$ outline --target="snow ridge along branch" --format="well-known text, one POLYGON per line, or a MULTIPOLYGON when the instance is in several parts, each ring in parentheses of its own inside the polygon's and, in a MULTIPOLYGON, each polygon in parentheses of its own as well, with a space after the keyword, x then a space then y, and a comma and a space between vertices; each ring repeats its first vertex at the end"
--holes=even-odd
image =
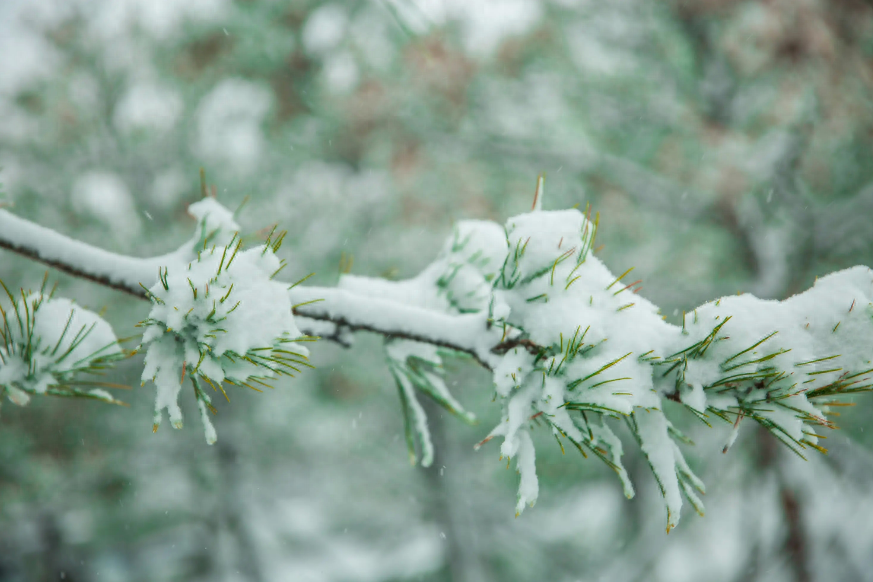
MULTIPOLYGON (((488 361, 482 346, 470 341, 474 329, 485 326, 480 317, 450 315, 382 299, 354 294, 349 290, 298 285, 289 291, 294 307, 294 314, 306 319, 333 325, 341 330, 366 331, 389 337, 429 343, 443 348, 468 354, 488 368, 488 361)), ((148 293, 142 288, 152 286, 157 280, 159 269, 186 264, 197 255, 195 249, 202 238, 198 235, 173 252, 158 257, 140 258, 116 254, 71 238, 0 209, 0 247, 45 264, 74 276, 148 300, 148 293)))

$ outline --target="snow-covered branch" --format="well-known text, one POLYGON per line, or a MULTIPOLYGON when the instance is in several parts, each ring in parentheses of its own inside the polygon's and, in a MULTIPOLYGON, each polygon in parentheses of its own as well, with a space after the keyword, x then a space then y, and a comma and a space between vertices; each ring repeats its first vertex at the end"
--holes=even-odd
MULTIPOLYGON (((820 278, 812 289, 781 302, 745 295, 721 298, 688 312, 681 325, 669 324, 654 305, 638 295, 631 268, 616 276, 592 254, 599 221, 590 211, 542 211, 542 178, 532 211, 510 218, 504 225, 483 221, 460 221, 433 263, 412 280, 396 281, 346 275, 333 290, 274 281, 284 264, 275 255, 285 235, 272 232, 265 244, 245 250, 232 214, 209 197, 190 207, 199 224, 193 239, 171 254, 150 259, 125 258, 72 240, 0 211, 0 245, 147 299, 152 303, 140 349, 146 352, 144 379, 157 385, 155 430, 166 408, 174 427, 183 422, 177 400, 186 376, 191 380, 209 443, 217 438, 207 415, 212 405, 204 384, 224 393, 222 382, 256 388, 308 366, 306 343, 320 326, 326 335, 365 330, 385 336, 387 364, 397 383, 411 459, 430 464, 433 450, 426 413, 418 398, 423 394, 467 422, 475 418, 448 390, 442 363, 447 354, 467 353, 492 372, 495 398, 503 408, 502 419, 477 447, 501 437, 500 456, 515 460, 520 477, 517 512, 534 503, 538 495, 533 428, 544 427, 558 440, 601 459, 617 473, 629 498, 635 490, 622 463, 624 444, 619 436, 622 423, 645 454, 666 501, 668 531, 678 523, 683 495, 702 514, 703 483, 696 477, 678 444, 690 442, 671 423, 663 401, 674 400, 706 425, 718 418, 733 426, 723 450, 729 449, 745 419, 755 420, 799 455, 820 447, 821 430, 835 428, 827 417, 843 396, 872 390, 873 363, 867 347, 873 342, 873 271, 862 266, 820 278)), ((11 397, 23 385, 38 393, 51 385, 72 386, 74 370, 45 360, 48 346, 62 344, 66 332, 50 322, 33 332, 42 293, 11 300, 16 319, 4 315, 0 384, 11 397)))
MULTIPOLYGON (((190 212, 201 221, 197 235, 173 252, 158 257, 140 258, 116 254, 66 236, 51 229, 40 226, 4 210, 0 210, 0 248, 4 248, 81 278, 148 300, 147 288, 153 286, 161 269, 184 267, 197 255, 196 249, 203 246, 203 241, 220 226, 225 235, 239 229, 229 212, 209 198, 190 206, 190 212)), ((417 341, 468 354, 487 367, 489 351, 500 339, 490 346, 476 341, 487 326, 482 317, 475 315, 453 315, 393 301, 354 293, 350 290, 299 285, 289 291, 295 315, 305 318, 300 326, 313 335, 330 335, 337 330, 366 331, 393 338, 417 341), (305 320, 324 323, 327 327, 318 325, 305 320)), ((214 245, 217 235, 213 234, 209 243, 214 245)))
POLYGON ((155 280, 159 268, 169 263, 178 263, 186 259, 190 253, 178 251, 161 257, 149 258, 129 257, 110 252, 77 240, 19 217, 8 211, 0 209, 0 247, 45 264, 72 275, 143 298, 147 298, 139 283, 155 280))

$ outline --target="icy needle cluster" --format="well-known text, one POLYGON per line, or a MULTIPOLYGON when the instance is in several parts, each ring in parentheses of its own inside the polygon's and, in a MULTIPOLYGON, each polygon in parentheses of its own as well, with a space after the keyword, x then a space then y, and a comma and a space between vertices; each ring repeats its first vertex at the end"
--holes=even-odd
POLYGON ((686 316, 681 338, 670 347, 673 352, 655 363, 663 390, 674 388, 683 403, 698 415, 714 414, 734 423, 735 428, 726 447, 732 443, 743 417, 753 419, 769 429, 792 450, 802 456, 807 448, 819 449, 819 430, 835 426, 827 418, 833 407, 843 405, 836 397, 870 391, 873 365, 869 348, 873 334, 873 270, 859 266, 819 278, 811 289, 783 301, 761 300, 749 295, 727 297, 705 304, 686 316))
POLYGON ((120 403, 99 386, 111 386, 92 378, 112 362, 125 357, 109 324, 96 314, 65 299, 52 297, 44 288, 37 292, 22 292, 17 298, 3 285, 10 303, 5 309, 0 305, 0 397, 4 394, 14 403, 23 406, 29 402, 31 396, 45 394, 57 396, 90 398, 113 403, 120 403))
POLYGON ((271 235, 266 244, 245 250, 237 233, 227 234, 237 226, 220 213, 225 210, 209 198, 193 211, 200 219, 203 243, 195 258, 186 264, 163 267, 158 282, 147 291, 152 303, 149 317, 139 324, 145 328, 140 349, 146 352, 142 381, 153 381, 157 389, 154 423, 156 431, 166 410, 174 427, 182 427, 182 414, 177 400, 186 374, 190 379, 199 408, 207 442, 214 443, 217 436, 206 412, 212 409, 210 397, 203 388, 205 384, 227 396, 221 383, 245 386, 255 390, 269 386, 268 381, 283 375, 292 375, 308 364, 308 350, 299 343, 311 339, 303 336, 295 323, 287 284, 272 280, 284 264, 275 254, 282 242, 283 234, 271 235))
POLYGON ((622 445, 606 418, 624 418, 641 446, 667 499, 669 529, 679 520, 680 487, 698 508, 702 507, 693 491, 704 487, 689 468, 674 440, 678 435, 663 413, 661 395, 655 390, 651 363, 678 330, 664 321, 655 306, 632 291, 637 283, 625 284, 592 255, 597 226, 577 210, 537 211, 511 218, 505 226, 510 250, 495 287, 492 314, 494 323, 520 334, 494 371, 495 389, 504 404, 503 420, 488 437, 502 436, 501 456, 515 458, 521 477, 517 512, 538 498, 532 442, 528 432, 535 423, 545 424, 558 440, 565 439, 584 454, 599 456, 619 474, 628 498, 635 493, 621 461, 622 445))
POLYGON ((869 345, 873 339, 873 272, 862 266, 822 278, 809 291, 783 301, 760 300, 750 295, 723 298, 704 305, 687 316, 683 327, 667 324, 653 305, 633 292, 640 281, 625 283, 628 272, 616 277, 591 253, 597 225, 575 210, 551 212, 536 211, 509 219, 506 229, 510 252, 495 284, 491 315, 494 322, 519 335, 494 370, 495 390, 504 403, 504 419, 489 436, 502 436, 501 455, 516 459, 521 478, 518 511, 537 497, 533 447, 528 432, 536 423, 544 423, 555 436, 601 458, 617 472, 629 497, 634 493, 621 462, 622 446, 606 419, 623 419, 648 460, 665 498, 668 531, 678 523, 683 493, 699 513, 704 511, 698 495, 705 488, 689 467, 676 443, 686 441, 665 415, 664 400, 677 400, 706 423, 719 417, 735 427, 724 450, 733 442, 743 417, 757 421, 801 456, 807 448, 819 449, 817 430, 834 427, 827 417, 836 397, 871 389, 869 345))

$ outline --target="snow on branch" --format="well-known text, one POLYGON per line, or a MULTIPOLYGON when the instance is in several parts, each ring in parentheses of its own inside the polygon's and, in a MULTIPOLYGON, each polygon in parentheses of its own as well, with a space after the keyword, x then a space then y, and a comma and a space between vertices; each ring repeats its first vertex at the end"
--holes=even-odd
POLYGON ((33 395, 46 395, 87 398, 123 405, 103 389, 125 387, 87 379, 125 356, 110 326, 96 314, 65 299, 53 297, 53 292, 46 292, 45 281, 37 292, 22 290, 18 298, 0 281, 9 303, 5 309, 0 304, 0 399, 4 394, 11 402, 24 407, 33 395))
POLYGON ((0 247, 41 262, 75 276, 85 278, 106 286, 138 296, 144 296, 139 283, 155 279, 159 268, 169 263, 177 263, 184 259, 192 249, 182 249, 164 256, 145 259, 119 255, 84 243, 16 216, 8 211, 0 209, 0 247))
MULTIPOLYGON (((147 290, 155 284, 163 270, 172 267, 186 268, 188 263, 197 256, 197 248, 223 242, 239 230, 230 212, 210 197, 189 206, 189 212, 198 220, 197 233, 192 239, 175 251, 158 257, 138 258, 116 254, 73 239, 0 209, 0 246, 63 271, 130 294, 145 300, 150 299, 147 290)), ((334 333, 338 328, 353 331, 369 331, 386 336, 425 342, 471 355, 485 365, 490 346, 477 345, 471 339, 483 325, 482 317, 451 317, 435 311, 403 305, 395 302, 356 294, 342 289, 296 286, 289 291, 295 314, 308 319, 305 326, 313 334, 319 331, 334 333), (329 327, 317 326, 311 322, 325 322, 329 327)))
MULTIPOLYGON (((633 281, 631 268, 616 277, 592 254, 599 220, 575 210, 545 212, 536 209, 542 202, 541 182, 534 211, 508 219, 501 241, 492 235, 500 225, 484 222, 461 222, 435 262, 412 280, 397 282, 345 276, 339 287, 447 313, 485 314, 492 329, 502 330, 500 340, 483 357, 494 374, 494 390, 503 407, 503 419, 477 447, 501 437, 500 456, 515 460, 520 476, 517 512, 536 501, 538 495, 532 430, 540 425, 587 456, 595 455, 616 471, 629 498, 635 493, 622 464, 623 445, 618 435, 623 423, 648 460, 665 499, 668 532, 678 523, 684 496, 701 515, 704 486, 685 459, 679 444, 691 442, 670 423, 663 401, 676 401, 707 425, 719 418, 733 427, 725 451, 746 418, 760 423, 800 455, 819 449, 819 430, 834 427, 827 417, 841 396, 872 389, 869 349, 873 311, 873 272, 862 266, 821 278, 811 290, 782 302, 761 300, 749 295, 718 299, 691 312, 682 326, 668 324, 655 306, 637 294, 640 281, 633 281)), ((411 389, 424 361, 429 372, 439 371, 440 359, 411 350, 404 352, 388 342, 387 355, 398 383, 409 430, 418 434, 423 464, 432 458, 426 422, 411 389)), ((407 437, 414 458, 412 438, 407 437)))
POLYGON ((182 427, 182 415, 177 401, 186 372, 191 380, 201 413, 207 442, 213 444, 217 438, 205 410, 214 411, 209 397, 203 389, 201 381, 227 397, 221 382, 244 386, 257 391, 277 376, 292 376, 305 367, 312 367, 307 361, 309 352, 301 343, 315 339, 303 335, 296 326, 286 285, 272 280, 284 264, 275 255, 282 241, 282 235, 274 242, 243 251, 241 239, 235 233, 223 246, 201 251, 185 268, 165 268, 158 282, 147 291, 153 305, 147 319, 139 324, 145 328, 141 346, 146 352, 142 381, 152 380, 157 388, 154 430, 161 424, 163 408, 167 410, 174 428, 182 427))
MULTIPOLYGON (((862 266, 820 278, 810 290, 781 302, 743 295, 718 299, 687 313, 681 325, 669 324, 654 305, 641 296, 631 268, 616 276, 593 254, 599 221, 589 210, 543 211, 543 179, 539 179, 533 211, 510 218, 505 225, 484 221, 460 221, 433 263, 412 280, 394 281, 347 275, 334 290, 274 281, 283 264, 274 256, 283 236, 273 233, 265 245, 243 250, 232 214, 208 197, 190 208, 199 223, 193 240, 171 254, 149 259, 123 257, 86 245, 0 211, 0 246, 152 301, 142 345, 147 354, 143 379, 154 379, 157 389, 155 426, 166 408, 174 425, 182 423, 176 400, 186 373, 192 382, 209 443, 216 439, 206 412, 212 407, 201 382, 221 390, 222 381, 253 387, 306 365, 305 331, 318 328, 341 339, 344 333, 363 329, 386 337, 386 362, 397 382, 411 461, 429 465, 434 453, 420 396, 431 398, 466 422, 475 418, 448 389, 444 379, 443 360, 449 354, 468 354, 493 373, 494 396, 502 408, 502 419, 476 448, 499 437, 501 458, 514 459, 520 478, 516 509, 519 513, 538 498, 534 431, 538 426, 586 456, 597 456, 616 472, 628 497, 635 493, 622 462, 622 433, 629 433, 647 459, 665 499, 667 532, 678 524, 684 496, 701 515, 703 487, 679 446, 691 442, 674 427, 664 401, 674 401, 706 425, 722 420, 732 429, 723 450, 728 449, 747 420, 761 424, 800 456, 819 449, 822 430, 836 428, 828 418, 843 396, 872 390, 873 364, 868 346, 873 342, 873 271, 862 266)), ((0 380, 15 373, 8 346, 0 364, 0 380)), ((4 338, 20 338, 7 330, 4 338)))

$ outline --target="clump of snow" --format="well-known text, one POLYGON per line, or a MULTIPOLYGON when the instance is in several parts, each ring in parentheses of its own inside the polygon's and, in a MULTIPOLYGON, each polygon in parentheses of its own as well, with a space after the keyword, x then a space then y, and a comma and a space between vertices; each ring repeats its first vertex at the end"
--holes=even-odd
POLYGON ((37 225, 0 208, 0 234, 6 242, 15 247, 28 249, 43 262, 64 264, 77 271, 122 287, 138 294, 141 285, 151 286, 157 279, 158 269, 170 265, 184 267, 204 244, 226 243, 238 229, 231 212, 213 200, 208 198, 190 206, 189 210, 199 221, 196 233, 191 239, 174 251, 157 257, 139 258, 113 253, 68 237, 51 229, 37 225))
POLYGON ((197 393, 197 399, 198 409, 200 413, 201 421, 204 427, 204 433, 207 444, 211 445, 217 442, 217 434, 209 416, 208 412, 211 403, 209 396, 198 390, 197 393))
MULTIPOLYGON (((205 248, 211 245, 226 246, 239 232, 241 227, 236 223, 233 213, 210 196, 188 206, 188 213, 198 221, 196 239, 196 246, 205 248)), ((197 247, 192 251, 197 252, 197 247)))
MULTIPOLYGON (((617 472, 629 497, 634 492, 621 461, 622 444, 602 420, 603 416, 637 418, 641 415, 660 415, 661 400, 654 390, 650 360, 663 355, 659 347, 679 331, 664 322, 654 305, 634 293, 635 284, 613 274, 591 253, 598 225, 579 211, 534 211, 511 218, 506 225, 509 253, 495 284, 492 308, 495 324, 504 326, 514 341, 527 341, 536 346, 535 352, 519 346, 507 351, 495 369, 495 390, 504 403, 504 418, 489 436, 503 436, 502 456, 517 456, 534 420, 545 423, 559 439, 566 438, 573 446, 596 454, 617 472)), ((645 451, 667 453, 652 464, 670 494, 668 528, 675 524, 682 501, 671 493, 681 489, 676 467, 685 466, 668 436, 669 443, 649 441, 657 431, 635 431, 645 451)))
POLYGON ((703 514, 703 506, 693 489, 703 493, 704 489, 702 482, 692 473, 671 434, 673 427, 660 410, 648 410, 633 414, 635 433, 639 439, 641 447, 647 459, 664 497, 667 510, 667 533, 678 524, 682 502, 682 491, 687 496, 699 513, 703 514))
POLYGON ((825 417, 832 398, 871 389, 869 381, 873 366, 868 349, 873 296, 873 271, 866 267, 855 267, 818 279, 811 289, 782 301, 759 299, 747 294, 722 298, 704 305, 685 316, 684 333, 667 344, 672 355, 658 366, 676 370, 674 374, 657 374, 665 385, 691 386, 681 400, 700 414, 704 409, 736 424, 726 448, 733 442, 740 427, 739 418, 748 417, 762 423, 794 451, 802 455, 805 448, 818 448, 818 429, 833 426, 825 417))
POLYGON ((183 419, 177 400, 186 374, 190 377, 201 411, 207 442, 215 442, 214 430, 204 411, 212 405, 202 388, 201 381, 226 395, 222 383, 245 386, 254 389, 281 375, 292 375, 308 364, 308 350, 298 342, 307 340, 296 327, 287 285, 272 280, 285 264, 274 255, 284 236, 280 234, 265 244, 245 251, 236 232, 228 236, 228 226, 235 226, 230 213, 210 197, 190 207, 189 211, 200 220, 203 245, 196 258, 184 266, 178 265, 163 268, 158 282, 149 289, 149 297, 153 304, 149 316, 141 325, 145 328, 141 347, 146 353, 142 382, 150 380, 156 384, 155 429, 161 422, 165 408, 174 427, 181 427, 183 419))
POLYGON ((516 512, 517 516, 521 513, 526 505, 533 506, 537 499, 538 495, 538 480, 535 467, 535 448, 528 432, 521 432, 519 435, 519 444, 516 464, 520 479, 516 512))
POLYGON ((104 391, 82 389, 88 382, 79 378, 83 374, 97 372, 108 363, 123 357, 123 353, 109 324, 96 314, 63 298, 54 298, 42 290, 36 293, 24 294, 17 299, 9 295, 11 303, 6 309, 0 308, 0 394, 5 393, 10 400, 19 405, 26 405, 32 395, 46 394, 75 397, 92 397, 115 403, 115 399, 104 391))

